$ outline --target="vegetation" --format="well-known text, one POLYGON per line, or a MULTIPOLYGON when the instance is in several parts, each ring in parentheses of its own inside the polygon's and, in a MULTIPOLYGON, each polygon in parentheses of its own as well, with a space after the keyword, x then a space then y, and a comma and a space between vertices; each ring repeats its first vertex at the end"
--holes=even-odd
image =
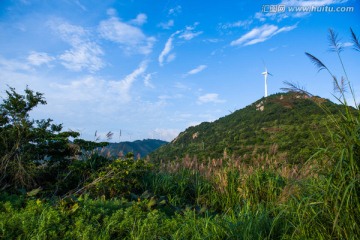
POLYGON ((145 139, 143 140, 138 140, 131 142, 110 143, 105 147, 100 149, 100 152, 102 156, 112 157, 116 158, 125 156, 127 153, 131 152, 138 158, 144 157, 158 148, 168 142, 160 140, 152 139, 145 139))
POLYGON ((274 148, 274 144, 276 145, 278 157, 285 156, 295 163, 305 162, 316 150, 319 147, 330 140, 330 135, 327 129, 332 123, 327 116, 326 112, 322 111, 318 103, 325 107, 329 110, 329 114, 339 117, 339 111, 342 107, 327 100, 304 93, 291 92, 276 94, 263 98, 252 104, 227 116, 219 119, 211 123, 205 122, 197 126, 188 128, 169 144, 163 146, 151 153, 151 157, 155 159, 175 159, 176 157, 195 156, 201 160, 209 158, 218 158, 223 157, 224 153, 232 158, 245 155, 260 154, 268 154, 270 148, 274 148))
POLYGON ((76 149, 68 141, 68 137, 77 137, 79 133, 71 132, 61 132, 63 126, 50 123, 52 119, 34 121, 29 119, 29 112, 39 104, 47 104, 41 93, 35 93, 27 88, 24 96, 15 92, 15 89, 11 88, 6 92, 7 97, 0 106, 0 170, 1 174, 0 181, 3 190, 8 187, 20 188, 27 187, 33 187, 37 185, 36 178, 42 178, 44 174, 55 177, 60 174, 61 168, 69 162, 76 153, 76 149), (43 172, 38 168, 47 157, 49 157, 47 164, 49 172, 43 172))
MULTIPOLYGON (((117 160, 99 156, 97 149, 105 144, 77 139, 77 132, 61 132, 61 125, 52 125, 51 120, 43 121, 29 120, 29 111, 37 105, 46 103, 41 94, 26 89, 24 97, 11 88, 0 107, 1 154, 0 211, 0 238, 5 239, 356 239, 360 234, 360 205, 359 201, 360 187, 359 168, 360 140, 359 133, 360 125, 359 106, 351 107, 348 103, 349 96, 356 100, 344 68, 345 76, 339 81, 317 57, 307 53, 316 66, 329 72, 335 84, 340 105, 315 97, 293 84, 288 83, 290 94, 278 94, 262 100, 212 124, 204 123, 181 134, 177 140, 161 149, 161 155, 165 147, 170 149, 172 154, 181 150, 177 144, 190 142, 189 146, 205 141, 208 133, 220 137, 222 122, 230 125, 228 134, 235 140, 234 127, 250 119, 256 123, 253 131, 240 128, 236 142, 244 145, 238 149, 225 148, 230 138, 219 139, 220 149, 207 149, 211 157, 201 158, 205 145, 197 152, 188 147, 183 157, 164 159, 136 159, 131 152, 117 160), (288 149, 285 140, 294 141, 292 134, 299 134, 296 148, 288 149), (293 115, 303 116, 306 112, 307 116, 303 122, 293 115), (247 149, 245 144, 249 144, 249 152, 241 152, 247 149), (193 129, 202 131, 197 136, 193 129), (291 128, 299 122, 301 126, 291 128), (310 158, 300 158, 309 154, 310 158), (70 142, 69 137, 76 139, 70 142)), ((336 35, 331 29, 330 34, 331 46, 341 61, 341 48, 336 35)), ((360 51, 358 37, 351 31, 355 48, 360 51)))

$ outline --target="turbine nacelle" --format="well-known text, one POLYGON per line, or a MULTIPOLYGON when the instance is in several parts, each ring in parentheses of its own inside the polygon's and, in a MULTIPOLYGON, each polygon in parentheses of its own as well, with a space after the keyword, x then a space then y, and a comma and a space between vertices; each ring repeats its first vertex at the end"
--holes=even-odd
POLYGON ((268 70, 266 68, 265 72, 260 73, 263 75, 268 75, 273 76, 270 72, 266 71, 268 70))

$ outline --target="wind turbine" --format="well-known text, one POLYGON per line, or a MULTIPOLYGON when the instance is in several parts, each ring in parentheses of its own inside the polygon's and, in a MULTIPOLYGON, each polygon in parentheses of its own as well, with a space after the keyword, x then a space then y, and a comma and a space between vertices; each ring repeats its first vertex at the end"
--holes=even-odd
POLYGON ((265 71, 261 73, 263 74, 261 75, 264 75, 265 85, 265 95, 263 96, 267 97, 268 96, 267 85, 267 79, 268 75, 273 76, 271 73, 269 73, 265 64, 264 62, 265 71))

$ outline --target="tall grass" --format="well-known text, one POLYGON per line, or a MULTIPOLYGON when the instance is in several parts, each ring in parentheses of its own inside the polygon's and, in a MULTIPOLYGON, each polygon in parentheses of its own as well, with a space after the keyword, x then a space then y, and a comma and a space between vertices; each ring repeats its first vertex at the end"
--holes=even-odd
POLYGON ((171 216, 155 209, 148 209, 146 201, 136 202, 131 202, 124 199, 98 200, 84 198, 77 201, 81 207, 75 209, 57 205, 53 206, 49 202, 37 200, 27 200, 22 207, 17 206, 6 200, 0 210, 0 238, 5 239, 269 239, 280 238, 284 233, 285 220, 274 219, 265 207, 261 207, 254 211, 247 205, 236 213, 211 215, 207 213, 200 215, 194 210, 186 209, 171 216))
MULTIPOLYGON (((309 53, 305 53, 318 69, 327 71, 331 77, 334 87, 334 96, 344 108, 337 116, 333 114, 323 105, 318 103, 321 108, 327 113, 328 118, 332 120, 333 124, 333 128, 329 128, 329 132, 331 136, 331 141, 327 145, 316 154, 323 154, 323 157, 329 161, 326 165, 329 166, 328 170, 321 178, 314 182, 310 181, 306 187, 310 193, 298 202, 299 207, 297 212, 296 230, 294 234, 309 238, 330 239, 356 239, 356 236, 360 236, 360 203, 359 201, 360 193, 360 120, 359 107, 353 87, 347 73, 341 54, 344 49, 336 33, 330 28, 328 37, 329 41, 330 51, 335 53, 339 61, 344 76, 339 79, 332 72, 320 59, 309 53), (353 106, 349 104, 349 98, 352 100, 353 106)), ((351 36, 355 50, 360 51, 360 46, 358 38, 350 28, 351 36)), ((290 91, 304 92, 304 90, 298 88, 294 85, 290 84, 290 91)), ((310 165, 314 163, 314 160, 309 160, 310 165)))

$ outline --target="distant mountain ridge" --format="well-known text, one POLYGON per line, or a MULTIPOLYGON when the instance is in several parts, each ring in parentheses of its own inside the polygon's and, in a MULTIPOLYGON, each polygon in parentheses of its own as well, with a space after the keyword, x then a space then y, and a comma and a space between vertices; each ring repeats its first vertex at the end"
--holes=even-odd
POLYGON ((137 156, 141 157, 144 157, 158 148, 163 145, 167 143, 166 141, 154 139, 145 139, 143 140, 138 140, 131 142, 128 141, 116 143, 109 143, 106 147, 102 148, 101 153, 101 155, 108 156, 116 157, 120 157, 125 156, 127 153, 132 152, 136 158, 137 156))
POLYGON ((323 109, 318 106, 319 102, 333 114, 338 114, 342 107, 326 99, 318 97, 311 97, 307 95, 299 93, 278 93, 261 99, 246 107, 213 122, 204 122, 196 126, 190 127, 183 131, 171 142, 159 148, 150 155, 152 159, 173 160, 177 158, 182 158, 188 155, 191 157, 195 156, 199 159, 212 158, 219 158, 225 156, 242 156, 245 154, 275 154, 281 154, 285 157, 290 158, 294 162, 299 162, 304 161, 312 155, 324 141, 329 141, 330 137, 327 128, 332 124, 323 109))

